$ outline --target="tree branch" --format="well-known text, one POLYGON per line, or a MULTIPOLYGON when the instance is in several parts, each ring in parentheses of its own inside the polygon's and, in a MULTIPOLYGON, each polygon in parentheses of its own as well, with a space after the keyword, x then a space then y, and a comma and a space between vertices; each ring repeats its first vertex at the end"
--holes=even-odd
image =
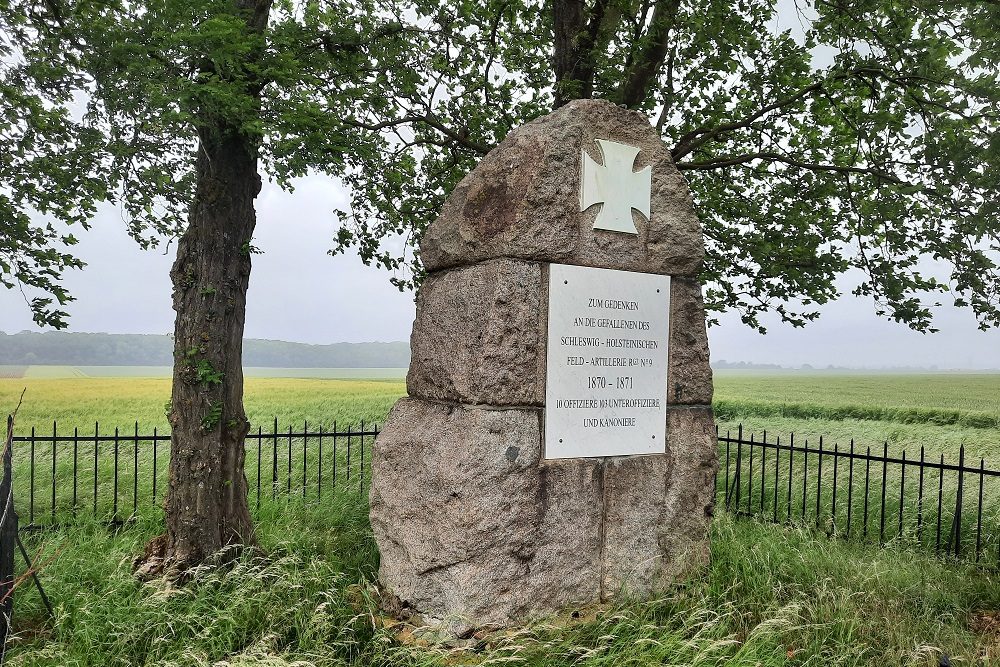
POLYGON ((506 2, 498 8, 495 16, 492 22, 489 43, 489 55, 486 61, 483 71, 483 89, 484 105, 489 108, 490 102, 489 96, 490 86, 489 75, 495 59, 496 55, 498 31, 504 11, 508 5, 506 2))
POLYGON ((663 64, 669 49, 670 36, 680 4, 680 0, 657 0, 654 6, 653 15, 638 56, 629 68, 618 91, 618 99, 621 104, 629 108, 635 108, 641 105, 646 98, 648 89, 657 76, 663 64))
POLYGON ((343 122, 347 125, 370 131, 377 131, 402 125, 423 123, 444 135, 457 144, 480 155, 485 155, 492 150, 493 146, 477 142, 469 138, 467 129, 456 130, 447 126, 433 113, 426 113, 422 115, 416 114, 409 114, 398 118, 371 124, 345 118, 343 122))
POLYGON ((720 134, 746 128, 754 122, 770 112, 795 103, 810 94, 820 89, 825 85, 825 81, 818 81, 797 91, 789 96, 765 106, 742 120, 736 122, 719 125, 713 128, 703 126, 687 133, 680 138, 676 146, 670 151, 675 162, 681 159, 720 134))
MULTIPOLYGON (((864 66, 820 80, 802 88, 788 96, 765 106, 741 120, 712 127, 704 126, 695 129, 682 136, 671 151, 672 157, 676 162, 718 136, 739 129, 745 129, 770 112, 792 105, 813 93, 824 89, 828 82, 845 80, 852 78, 878 77, 905 89, 910 89, 915 82, 920 82, 943 86, 951 86, 947 82, 939 81, 915 74, 895 74, 876 67, 864 66)), ((958 111, 939 104, 945 110, 961 115, 958 111)))
POLYGON ((814 171, 825 171, 848 174, 853 173, 870 175, 896 185, 911 186, 914 185, 888 172, 869 167, 847 166, 806 162, 784 155, 772 152, 758 152, 738 156, 700 162, 676 162, 675 166, 680 170, 711 170, 744 164, 756 160, 765 160, 784 163, 794 167, 814 171))

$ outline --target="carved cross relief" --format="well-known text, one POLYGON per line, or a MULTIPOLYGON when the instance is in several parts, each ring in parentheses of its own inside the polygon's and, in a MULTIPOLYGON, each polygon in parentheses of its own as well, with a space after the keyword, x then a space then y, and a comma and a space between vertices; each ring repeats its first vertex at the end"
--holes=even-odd
POLYGON ((651 167, 647 166, 638 172, 633 171, 634 160, 640 151, 637 147, 598 138, 597 143, 603 158, 604 165, 597 164, 586 152, 582 150, 582 162, 583 166, 580 195, 581 212, 600 202, 602 206, 593 228, 634 234, 638 233, 632 218, 631 209, 635 209, 649 219, 650 215, 651 181, 651 167))

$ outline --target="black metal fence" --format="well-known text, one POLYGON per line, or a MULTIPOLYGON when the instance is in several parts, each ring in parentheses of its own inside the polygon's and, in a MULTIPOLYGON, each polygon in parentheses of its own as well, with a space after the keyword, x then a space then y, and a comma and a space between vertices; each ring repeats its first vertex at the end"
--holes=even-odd
MULTIPOLYGON (((735 433, 718 434, 720 469, 717 481, 717 502, 739 516, 749 515, 775 522, 807 524, 835 537, 876 542, 903 541, 978 562, 1000 564, 1000 471, 988 468, 984 459, 970 463, 962 446, 955 464, 941 455, 929 457, 922 446, 918 456, 890 452, 888 442, 873 454, 871 447, 825 446, 822 437, 815 446, 789 438, 746 437, 741 426, 735 433)), ((55 422, 50 435, 33 431, 13 438, 15 501, 29 527, 54 525, 84 514, 117 523, 147 512, 158 512, 167 481, 170 435, 154 431, 143 435, 137 423, 128 433, 118 429, 102 433, 98 423, 91 433, 61 432, 55 422)), ((246 437, 246 473, 252 509, 259 509, 264 502, 295 499, 318 500, 335 493, 364 493, 369 481, 372 444, 379 432, 379 425, 298 427, 279 428, 276 418, 267 432, 260 427, 246 437)))
POLYGON ((825 446, 821 437, 816 446, 796 443, 794 435, 769 441, 766 434, 746 438, 740 425, 735 438, 730 431, 718 437, 721 460, 717 491, 720 502, 731 512, 772 521, 812 525, 831 536, 882 543, 892 541, 905 542, 980 563, 1000 564, 1000 471, 987 468, 985 459, 968 462, 964 445, 959 450, 957 463, 946 462, 944 455, 928 456, 923 446, 918 457, 908 456, 906 450, 891 454, 888 443, 873 454, 871 447, 857 448, 852 440, 848 446, 825 446))
MULTIPOLYGON (((152 434, 141 434, 138 422, 127 433, 118 428, 102 433, 98 422, 90 433, 75 428, 62 434, 54 421, 51 433, 41 434, 34 427, 29 434, 13 436, 15 500, 23 518, 27 514, 29 528, 55 524, 88 513, 99 519, 117 523, 161 507, 168 477, 170 435, 153 428, 152 434)), ((279 428, 276 418, 268 432, 259 427, 247 436, 245 466, 251 505, 258 510, 263 502, 294 497, 321 499, 324 494, 347 491, 364 493, 369 477, 371 446, 380 429, 377 424, 313 426, 279 428)))

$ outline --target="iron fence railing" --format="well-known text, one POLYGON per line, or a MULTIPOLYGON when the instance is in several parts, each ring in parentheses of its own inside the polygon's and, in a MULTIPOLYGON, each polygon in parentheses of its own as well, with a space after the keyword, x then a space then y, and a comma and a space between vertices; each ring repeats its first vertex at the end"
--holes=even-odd
MULTIPOLYGON (((141 432, 137 422, 127 433, 118 428, 102 433, 98 422, 90 433, 77 428, 63 433, 54 421, 51 433, 42 434, 32 427, 30 434, 13 436, 15 503, 31 528, 58 523, 84 513, 116 523, 160 506, 167 483, 170 436, 154 428, 151 434, 141 432)), ((261 426, 247 435, 245 466, 251 505, 258 510, 263 500, 295 495, 318 499, 332 490, 350 490, 364 493, 369 475, 371 446, 380 429, 377 424, 311 426, 306 422, 299 427, 280 429, 276 418, 267 432, 261 426)))
POLYGON ((809 524, 832 536, 882 543, 892 541, 913 543, 947 555, 1000 564, 1000 471, 987 468, 985 458, 969 464, 964 444, 959 450, 957 463, 947 462, 944 453, 929 457, 923 445, 918 456, 908 456, 905 449, 891 453, 888 442, 873 453, 871 447, 825 446, 822 437, 814 447, 807 442, 796 443, 794 433, 785 439, 768 440, 767 434, 745 436, 741 425, 735 433, 718 434, 721 461, 717 489, 719 501, 731 512, 779 522, 809 524))
MULTIPOLYGON (((943 454, 929 455, 923 446, 916 457, 891 450, 887 442, 878 450, 835 444, 831 448, 820 438, 815 446, 791 436, 769 440, 767 434, 746 436, 742 425, 735 432, 717 433, 720 459, 716 501, 732 513, 780 523, 807 524, 835 537, 882 543, 901 541, 977 562, 1000 564, 1000 471, 987 467, 984 458, 969 463, 965 446, 960 447, 957 462, 948 462, 943 454)), ((98 423, 91 432, 61 432, 55 422, 50 435, 33 431, 13 437, 14 498, 22 519, 26 514, 28 528, 65 523, 84 513, 116 523, 144 513, 159 511, 167 481, 170 436, 156 430, 144 435, 136 423, 127 433, 117 429, 102 433, 98 423)), ((364 493, 370 478, 371 449, 380 428, 375 424, 286 427, 281 430, 275 418, 266 432, 261 426, 247 436, 245 467, 252 510, 269 501, 297 498, 319 500, 334 492, 364 493)))

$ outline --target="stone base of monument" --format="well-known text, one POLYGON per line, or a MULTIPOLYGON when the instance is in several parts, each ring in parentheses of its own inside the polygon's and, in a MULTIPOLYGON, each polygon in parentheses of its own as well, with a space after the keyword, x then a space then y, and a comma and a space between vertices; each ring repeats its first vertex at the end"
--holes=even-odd
POLYGON ((502 626, 624 596, 648 598, 665 590, 672 582, 707 563, 706 521, 711 514, 716 454, 715 431, 710 409, 677 405, 668 410, 668 442, 685 444, 660 455, 613 458, 542 460, 540 448, 540 409, 489 409, 406 398, 395 405, 373 453, 372 528, 379 537, 381 583, 406 607, 420 614, 428 624, 443 624, 460 636, 472 628, 502 626))
POLYGON ((576 101, 515 131, 461 182, 421 242, 421 255, 429 274, 418 295, 407 387, 409 396, 396 403, 373 449, 370 521, 381 553, 380 581, 396 612, 415 615, 437 630, 464 637, 478 628, 499 627, 630 597, 648 600, 706 565, 717 456, 711 407, 712 379, 698 270, 704 253, 701 230, 686 186, 658 135, 643 116, 602 101, 576 101), (611 399, 625 401, 609 412, 593 406, 611 399))

